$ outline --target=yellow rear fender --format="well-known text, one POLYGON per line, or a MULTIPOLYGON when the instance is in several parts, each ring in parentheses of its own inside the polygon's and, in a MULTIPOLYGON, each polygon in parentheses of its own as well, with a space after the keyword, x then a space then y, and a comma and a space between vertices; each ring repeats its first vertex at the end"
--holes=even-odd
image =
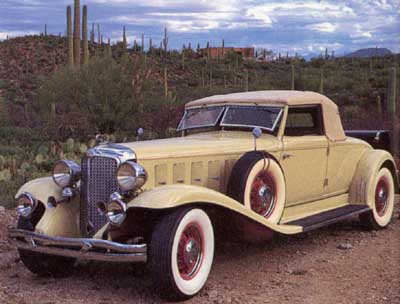
POLYGON ((350 204, 364 204, 373 207, 375 196, 375 188, 376 178, 379 171, 382 167, 388 168, 393 176, 397 192, 399 188, 398 179, 396 172, 396 166, 393 157, 387 151, 381 150, 367 150, 361 158, 358 164, 350 187, 349 200, 350 204))
POLYGON ((200 203, 208 204, 221 207, 233 211, 266 227, 274 231, 285 234, 296 234, 302 232, 302 227, 291 225, 279 225, 270 223, 266 219, 247 208, 237 201, 219 192, 203 187, 188 185, 173 185, 161 186, 143 193, 128 203, 128 208, 141 208, 161 210, 200 203))

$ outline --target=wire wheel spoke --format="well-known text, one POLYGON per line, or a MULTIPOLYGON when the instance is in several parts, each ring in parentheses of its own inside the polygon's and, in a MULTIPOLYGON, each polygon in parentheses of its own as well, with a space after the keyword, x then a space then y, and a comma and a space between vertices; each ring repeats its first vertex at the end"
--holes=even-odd
POLYGON ((275 207, 276 199, 276 189, 275 182, 272 176, 266 171, 261 171, 256 177, 253 182, 251 187, 250 198, 251 209, 255 212, 267 218, 271 215, 275 207))

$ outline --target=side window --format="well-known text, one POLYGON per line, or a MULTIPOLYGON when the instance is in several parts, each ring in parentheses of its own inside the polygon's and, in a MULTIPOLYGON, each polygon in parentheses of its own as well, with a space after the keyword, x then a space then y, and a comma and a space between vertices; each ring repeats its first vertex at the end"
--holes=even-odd
POLYGON ((295 136, 318 135, 324 135, 323 121, 321 107, 319 106, 308 106, 304 107, 300 106, 298 107, 289 107, 288 115, 286 123, 285 131, 285 135, 290 136, 295 136))

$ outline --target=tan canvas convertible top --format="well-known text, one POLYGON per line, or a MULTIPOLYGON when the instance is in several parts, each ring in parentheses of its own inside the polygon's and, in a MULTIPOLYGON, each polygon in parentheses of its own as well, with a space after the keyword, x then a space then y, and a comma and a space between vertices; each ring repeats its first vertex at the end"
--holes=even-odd
POLYGON ((238 104, 273 105, 286 105, 290 106, 305 105, 321 105, 323 110, 324 125, 327 137, 333 141, 338 141, 345 140, 346 137, 342 125, 337 105, 332 100, 321 94, 313 92, 303 91, 272 91, 259 91, 221 95, 217 95, 196 100, 186 104, 186 109, 196 107, 225 104, 238 104))

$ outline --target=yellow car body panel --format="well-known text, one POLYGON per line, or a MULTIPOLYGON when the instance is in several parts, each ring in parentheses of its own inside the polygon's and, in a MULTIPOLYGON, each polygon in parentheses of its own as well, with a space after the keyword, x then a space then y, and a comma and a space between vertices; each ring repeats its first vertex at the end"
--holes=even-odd
POLYGON ((391 154, 386 151, 382 150, 367 150, 363 155, 358 163, 355 173, 353 177, 350 189, 350 193, 349 201, 353 204, 366 204, 371 207, 374 203, 375 197, 374 187, 370 187, 376 182, 376 177, 378 172, 380 168, 386 164, 392 164, 394 169, 392 173, 396 172, 395 162, 391 154))
MULTIPOLYGON (((226 194, 226 189, 233 165, 244 153, 254 150, 254 138, 250 132, 236 131, 221 131, 198 134, 176 138, 137 142, 123 145, 135 151, 139 164, 145 168, 148 174, 148 180, 142 189, 149 190, 163 185, 180 184, 185 184, 199 186, 215 190, 226 194)), ((266 151, 279 160, 282 147, 281 142, 274 136, 265 133, 262 137, 257 140, 257 146, 259 150, 266 151)))
POLYGON ((197 203, 204 203, 222 207, 236 212, 261 224, 274 231, 285 234, 294 234, 302 232, 302 227, 293 225, 275 225, 270 223, 263 217, 255 213, 240 203, 225 195, 216 191, 202 187, 189 185, 169 185, 165 186, 161 186, 149 191, 146 191, 128 203, 128 208, 164 209, 174 208, 185 205, 189 205, 197 203))
POLYGON ((56 185, 51 177, 45 177, 30 181, 21 187, 15 196, 17 197, 24 192, 30 192, 45 208, 45 212, 35 228, 36 232, 50 236, 73 237, 80 237, 79 216, 80 212, 79 207, 79 197, 73 199, 65 203, 60 204, 55 208, 47 206, 47 199, 52 196, 58 201, 62 199, 61 195, 62 189, 56 185))

